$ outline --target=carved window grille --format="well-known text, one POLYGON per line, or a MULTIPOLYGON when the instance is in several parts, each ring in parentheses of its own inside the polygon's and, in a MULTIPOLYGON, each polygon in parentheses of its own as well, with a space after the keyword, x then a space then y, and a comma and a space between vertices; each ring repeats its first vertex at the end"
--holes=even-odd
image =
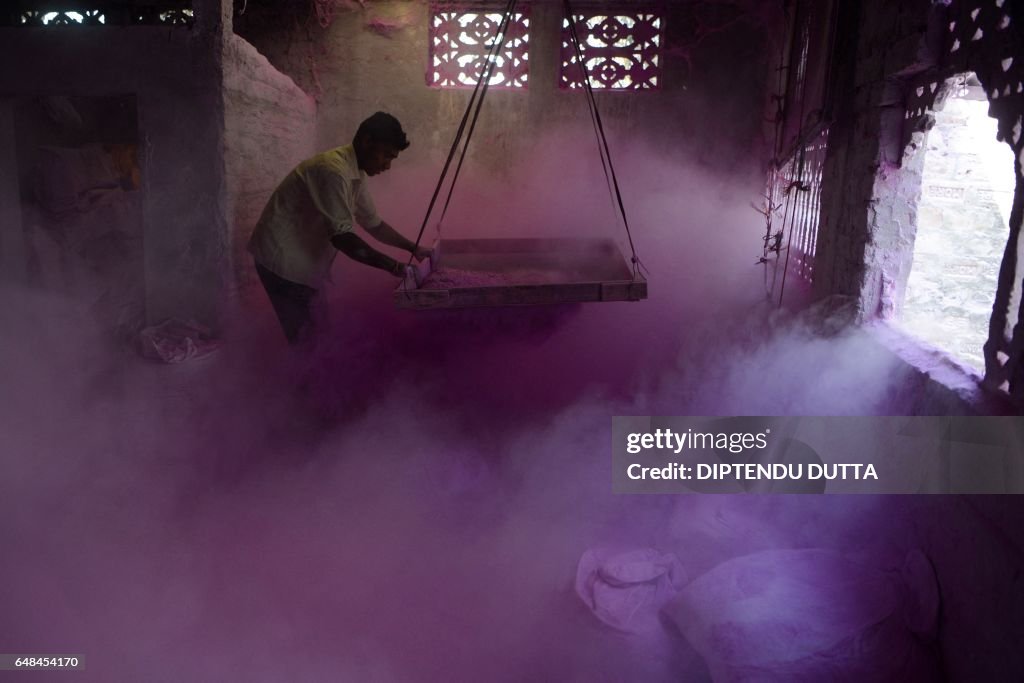
POLYGON ((0 9, 0 26, 39 27, 160 25, 189 27, 194 23, 194 14, 190 0, 138 0, 134 2, 125 0, 14 0, 0 9))
POLYGON ((21 24, 25 25, 46 26, 93 25, 102 25, 106 23, 105 16, 101 10, 81 10, 79 11, 27 11, 22 13, 21 24))
MULTIPOLYGON (((429 32, 430 50, 427 74, 427 85, 440 88, 464 88, 476 85, 503 18, 502 12, 469 12, 436 10, 432 12, 429 32)), ((489 81, 489 87, 508 88, 526 88, 529 74, 529 37, 530 19, 528 11, 513 13, 505 32, 503 43, 496 56, 494 70, 489 81)))
POLYGON ((993 2, 959 2, 950 8, 947 38, 948 62, 965 70, 982 55, 994 65, 984 80, 990 101, 1024 95, 1024 60, 1020 55, 1020 42, 1024 34, 1020 26, 1014 26, 1014 21, 1021 21, 1021 8, 1002 0, 993 2), (1012 17, 1014 12, 1018 14, 1017 18, 1012 17))
POLYGON ((156 21, 152 22, 157 24, 181 26, 191 25, 194 19, 194 15, 192 9, 166 9, 164 10, 157 10, 156 15, 156 21))
MULTIPOLYGON (((574 15, 576 29, 591 85, 594 89, 613 90, 652 90, 661 88, 662 74, 663 17, 660 13, 610 14, 593 13, 574 15)), ((560 88, 576 88, 582 86, 582 78, 571 36, 569 18, 564 18, 562 31, 560 88)))

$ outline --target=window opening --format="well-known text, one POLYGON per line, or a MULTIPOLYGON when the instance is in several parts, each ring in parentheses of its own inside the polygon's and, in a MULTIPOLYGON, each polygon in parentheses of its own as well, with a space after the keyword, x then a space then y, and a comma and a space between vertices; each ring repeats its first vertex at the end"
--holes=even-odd
POLYGON ((70 0, 63 2, 49 0, 14 0, 0 11, 0 26, 41 27, 155 25, 191 26, 194 21, 194 12, 187 0, 139 1, 132 2, 125 0, 93 0, 87 3, 70 0))
MULTIPOLYGON (((1015 182, 1013 153, 1005 143, 997 140, 997 121, 988 116, 988 98, 973 73, 952 78, 947 84, 950 91, 943 107, 934 112, 935 124, 927 135, 912 263, 899 322, 907 331, 980 371, 984 369, 983 346, 986 342, 999 271, 1006 243, 1015 182)), ((1011 329, 1017 318, 1015 309, 1008 312, 1011 329)))
MULTIPOLYGON (((476 84, 503 17, 502 12, 455 12, 434 10, 431 16, 429 36, 430 49, 427 82, 429 86, 443 88, 471 88, 476 84)), ((508 88, 525 88, 528 82, 529 70, 529 52, 528 48, 530 19, 527 11, 518 11, 511 16, 504 38, 502 49, 497 53, 495 67, 489 82, 489 87, 508 88)))
MULTIPOLYGON (((594 89, 615 90, 647 90, 661 88, 661 58, 663 19, 660 14, 646 13, 610 15, 592 13, 574 15, 584 60, 594 89)), ((581 86, 580 73, 571 39, 568 18, 563 18, 562 30, 561 67, 560 88, 577 88, 581 86)))

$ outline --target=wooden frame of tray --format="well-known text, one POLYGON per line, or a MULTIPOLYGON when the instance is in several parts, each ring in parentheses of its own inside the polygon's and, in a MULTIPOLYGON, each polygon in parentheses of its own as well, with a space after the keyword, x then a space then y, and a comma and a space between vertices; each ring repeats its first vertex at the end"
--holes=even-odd
POLYGON ((415 265, 421 282, 434 271, 445 265, 452 267, 471 262, 478 269, 500 272, 503 266, 513 266, 524 263, 534 268, 548 269, 558 275, 561 265, 572 265, 574 273, 583 275, 570 280, 553 283, 509 283, 492 286, 453 286, 442 289, 417 287, 416 278, 409 274, 394 292, 395 307, 402 309, 422 309, 542 305, 585 302, 638 301, 647 298, 647 280, 640 274, 635 276, 614 240, 597 238, 489 238, 485 239, 443 239, 434 244, 433 257, 415 265))

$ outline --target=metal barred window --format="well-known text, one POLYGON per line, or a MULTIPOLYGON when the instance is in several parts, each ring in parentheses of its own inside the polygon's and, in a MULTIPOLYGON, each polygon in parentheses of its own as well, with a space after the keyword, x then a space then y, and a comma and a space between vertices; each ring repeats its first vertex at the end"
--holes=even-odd
POLYGON ((764 209, 771 213, 768 233, 766 237, 766 253, 785 254, 782 260, 784 274, 791 272, 807 283, 813 282, 814 266, 820 220, 820 206, 823 170, 828 144, 828 128, 823 128, 770 176, 768 192, 771 206, 764 209), (776 217, 782 220, 781 228, 777 229, 772 226, 776 217))
POLYGON ((819 135, 809 141, 804 147, 802 174, 799 168, 799 163, 796 159, 788 164, 783 174, 800 183, 800 187, 794 198, 792 232, 793 230, 793 252, 791 256, 795 262, 795 273, 808 282, 813 281, 813 270, 819 224, 822 173, 827 150, 828 130, 826 127, 819 135))
MULTIPOLYGON (((427 74, 427 85, 440 88, 458 88, 475 86, 503 18, 502 12, 470 12, 433 10, 431 16, 429 38, 430 51, 427 74)), ((530 20, 528 10, 513 13, 505 33, 503 45, 497 54, 495 66, 488 87, 509 88, 526 88, 529 74, 529 54, 528 47, 530 20)))
MULTIPOLYGON (((592 13, 573 15, 582 53, 593 89, 614 90, 649 90, 661 88, 662 75, 663 16, 659 13, 611 14, 592 13)), ((582 86, 582 79, 571 37, 569 19, 564 18, 562 31, 560 88, 576 88, 582 86)))

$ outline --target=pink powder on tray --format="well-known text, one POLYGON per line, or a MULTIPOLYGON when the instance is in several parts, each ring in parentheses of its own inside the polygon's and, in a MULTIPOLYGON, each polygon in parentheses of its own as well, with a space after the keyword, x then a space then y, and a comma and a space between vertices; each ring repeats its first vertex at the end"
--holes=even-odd
POLYGON ((477 287, 501 287, 519 285, 531 285, 564 283, 573 281, 570 274, 552 270, 530 269, 508 269, 500 272, 451 268, 441 268, 430 273, 418 289, 443 289, 477 287))

